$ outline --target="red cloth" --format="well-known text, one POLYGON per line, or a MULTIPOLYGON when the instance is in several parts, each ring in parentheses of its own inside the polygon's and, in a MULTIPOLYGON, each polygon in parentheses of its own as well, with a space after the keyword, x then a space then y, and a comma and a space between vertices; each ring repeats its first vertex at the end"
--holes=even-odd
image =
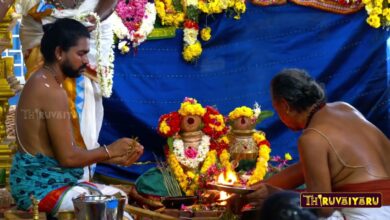
POLYGON ((57 203, 57 202, 61 196, 66 190, 70 188, 70 186, 66 186, 62 187, 52 191, 45 196, 39 203, 39 211, 50 213, 53 209, 57 203))
POLYGON ((347 184, 333 189, 334 192, 368 192, 381 193, 382 195, 382 205, 390 205, 390 179, 384 179, 382 180, 377 180, 365 182, 363 183, 347 184))
MULTIPOLYGON (((45 196, 39 203, 39 211, 49 213, 54 214, 56 213, 51 213, 61 198, 61 197, 65 195, 64 193, 68 191, 67 190, 71 188, 73 186, 64 186, 62 187, 52 191, 45 196)), ((96 188, 96 185, 92 184, 94 183, 86 182, 82 182, 77 185, 83 185, 90 186, 96 188)), ((58 206, 57 209, 59 208, 58 206)))

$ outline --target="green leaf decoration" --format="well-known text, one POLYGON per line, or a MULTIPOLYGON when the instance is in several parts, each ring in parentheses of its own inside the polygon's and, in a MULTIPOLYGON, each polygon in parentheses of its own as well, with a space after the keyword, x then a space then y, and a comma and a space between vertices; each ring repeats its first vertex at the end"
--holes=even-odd
POLYGON ((172 0, 172 3, 176 11, 181 12, 183 11, 183 7, 181 1, 182 0, 172 0))
POLYGON ((269 110, 264 110, 266 111, 261 111, 261 112, 256 121, 256 125, 257 124, 264 120, 265 119, 272 117, 274 114, 274 112, 269 110))
POLYGON ((169 149, 170 152, 173 152, 173 142, 175 140, 171 137, 170 136, 167 140, 167 142, 169 149))
POLYGON ((198 22, 199 11, 198 10, 195 6, 191 5, 187 7, 187 13, 186 11, 187 17, 187 18, 196 22, 198 22))

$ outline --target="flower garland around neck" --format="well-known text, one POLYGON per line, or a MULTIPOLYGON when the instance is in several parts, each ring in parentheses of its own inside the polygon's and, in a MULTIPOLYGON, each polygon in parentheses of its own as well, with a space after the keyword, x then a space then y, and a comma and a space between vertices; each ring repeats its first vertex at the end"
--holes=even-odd
POLYGON ((206 135, 203 135, 200 143, 199 146, 195 147, 196 146, 190 146, 185 149, 183 140, 179 139, 175 139, 173 142, 173 151, 176 156, 177 159, 180 163, 189 168, 194 169, 198 168, 199 164, 204 161, 209 150, 210 141, 210 137, 206 135))
POLYGON ((165 114, 160 117, 157 130, 159 134, 167 138, 168 138, 167 161, 169 165, 172 169, 176 179, 178 181, 181 188, 187 195, 194 195, 199 188, 200 181, 199 176, 206 176, 216 166, 218 155, 222 155, 216 151, 222 152, 228 148, 228 142, 226 136, 227 129, 225 125, 225 119, 215 108, 208 106, 204 108, 196 99, 190 98, 185 98, 178 111, 165 114), (188 116, 193 116, 196 115, 202 117, 203 126, 202 130, 203 134, 199 146, 189 146, 185 147, 180 135, 180 124, 183 117, 188 116))
POLYGON ((148 35, 153 31, 156 18, 156 8, 154 4, 149 2, 146 0, 136 0, 132 1, 124 0, 120 0, 117 5, 115 11, 117 16, 113 16, 114 18, 114 24, 113 31, 117 39, 117 47, 123 55, 130 51, 130 47, 136 48, 137 47, 146 40, 148 35))
POLYGON ((93 31, 96 44, 96 70, 95 68, 97 74, 99 87, 100 87, 100 92, 103 97, 109 98, 112 93, 113 80, 114 58, 114 53, 112 49, 109 49, 108 56, 108 61, 109 61, 107 66, 103 64, 101 39, 101 21, 99 16, 96 12, 92 12, 87 14, 76 17, 76 20, 83 21, 88 17, 91 16, 95 19, 96 23, 96 27, 94 31, 93 31))

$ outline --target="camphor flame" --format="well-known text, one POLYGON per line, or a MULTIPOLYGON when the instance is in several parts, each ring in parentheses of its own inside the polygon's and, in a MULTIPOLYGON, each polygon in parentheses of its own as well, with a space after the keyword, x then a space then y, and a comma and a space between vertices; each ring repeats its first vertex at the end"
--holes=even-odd
MULTIPOLYGON (((237 176, 231 171, 227 171, 225 176, 224 173, 221 173, 218 177, 218 181, 216 181, 220 184, 227 185, 234 185, 235 182, 237 182, 237 176)), ((223 191, 221 191, 219 200, 226 204, 226 201, 224 201, 228 199, 232 196, 231 195, 223 191)))

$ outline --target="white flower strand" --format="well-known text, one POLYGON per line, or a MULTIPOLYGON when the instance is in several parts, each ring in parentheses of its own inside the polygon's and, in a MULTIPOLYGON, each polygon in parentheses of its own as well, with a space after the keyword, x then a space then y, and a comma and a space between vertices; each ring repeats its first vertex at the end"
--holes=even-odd
POLYGON ((109 65, 105 67, 103 64, 102 56, 101 37, 101 22, 100 17, 97 13, 93 12, 92 12, 85 15, 83 15, 76 18, 77 20, 82 21, 88 16, 91 16, 95 18, 96 22, 96 27, 94 31, 94 37, 96 44, 96 71, 98 79, 98 83, 100 88, 100 92, 103 97, 108 98, 110 97, 112 93, 113 80, 113 72, 114 66, 113 62, 114 60, 114 56, 112 48, 109 51, 108 60, 109 58, 109 65))
POLYGON ((173 152, 175 155, 178 161, 183 165, 190 168, 194 169, 198 167, 200 163, 204 161, 206 157, 208 152, 209 152, 210 138, 208 135, 203 135, 200 143, 198 147, 197 154, 195 158, 189 158, 185 156, 184 142, 180 139, 175 139, 173 143, 173 152))

